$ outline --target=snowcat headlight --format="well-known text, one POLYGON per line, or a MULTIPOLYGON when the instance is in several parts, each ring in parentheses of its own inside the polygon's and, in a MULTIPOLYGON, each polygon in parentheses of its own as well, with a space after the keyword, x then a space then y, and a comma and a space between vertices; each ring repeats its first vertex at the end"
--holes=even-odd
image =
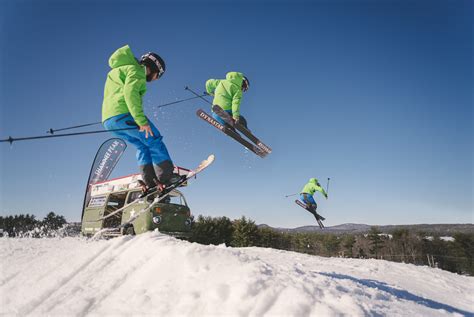
POLYGON ((161 218, 160 216, 156 216, 152 218, 153 223, 158 224, 162 223, 161 222, 161 218))
POLYGON ((191 226, 193 221, 191 220, 193 219, 189 218, 185 221, 185 225, 187 226, 191 226))

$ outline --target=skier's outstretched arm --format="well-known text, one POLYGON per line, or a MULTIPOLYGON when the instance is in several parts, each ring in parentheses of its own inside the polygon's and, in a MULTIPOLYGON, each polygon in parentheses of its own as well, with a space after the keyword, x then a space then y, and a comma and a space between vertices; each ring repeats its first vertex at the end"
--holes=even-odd
POLYGON ((325 190, 318 184, 319 185, 315 185, 315 190, 321 192, 322 195, 327 199, 328 199, 328 196, 325 190))
POLYGON ((220 82, 220 80, 216 79, 210 79, 208 80, 207 80, 205 85, 206 87, 206 91, 208 94, 213 96, 216 88, 220 82))
POLYGON ((322 194, 326 197, 324 198, 328 199, 328 195, 326 191, 325 192, 324 188, 320 188, 322 189, 322 194))

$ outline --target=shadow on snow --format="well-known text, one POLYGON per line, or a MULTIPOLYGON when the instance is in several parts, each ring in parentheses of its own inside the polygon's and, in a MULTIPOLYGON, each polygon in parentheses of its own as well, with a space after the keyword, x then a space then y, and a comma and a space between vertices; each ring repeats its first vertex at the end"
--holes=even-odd
POLYGON ((445 310, 451 313, 457 313, 466 316, 473 317, 474 313, 466 311, 441 303, 428 299, 419 296, 411 293, 407 291, 395 288, 390 286, 385 283, 374 280, 356 278, 348 275, 333 273, 317 272, 313 272, 321 275, 337 279, 343 279, 350 280, 357 283, 361 284, 367 287, 375 288, 386 292, 400 299, 412 301, 420 305, 423 305, 430 308, 438 310, 441 309, 445 310))

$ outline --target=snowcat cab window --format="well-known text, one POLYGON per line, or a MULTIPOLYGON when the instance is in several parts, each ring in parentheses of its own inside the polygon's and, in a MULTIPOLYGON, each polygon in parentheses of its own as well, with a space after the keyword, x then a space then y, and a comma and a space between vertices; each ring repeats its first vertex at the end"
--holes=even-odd
POLYGON ((170 200, 170 196, 169 196, 165 197, 165 198, 161 200, 162 203, 169 204, 171 199, 170 200))
POLYGON ((111 195, 110 193, 107 203, 107 209, 106 207, 107 212, 112 212, 124 206, 125 203, 126 193, 112 193, 111 195))
POLYGON ((178 196, 170 196, 171 200, 170 198, 170 203, 172 204, 181 205, 185 205, 184 203, 181 195, 176 195, 178 196))
MULTIPOLYGON (((147 197, 147 202, 152 203, 155 199, 156 197, 157 199, 157 193, 150 195, 147 197)), ((169 195, 163 198, 158 202, 162 203, 169 203, 169 195)))
POLYGON ((152 194, 148 196, 147 197, 147 202, 151 203, 156 198, 157 194, 155 193, 156 194, 152 194))
POLYGON ((142 191, 133 191, 135 192, 130 192, 127 200, 127 204, 129 204, 138 199, 139 197, 142 193, 142 191))
POLYGON ((186 206, 187 208, 187 204, 186 201, 184 197, 179 191, 175 191, 168 197, 170 197, 170 201, 167 203, 176 204, 174 205, 186 206))
MULTIPOLYGON (((121 208, 125 205, 125 201, 127 192, 121 192, 119 193, 113 193, 109 194, 105 212, 104 211, 104 216, 105 216, 121 208)), ((116 214, 104 220, 103 224, 104 228, 115 227, 120 225, 121 220, 123 211, 121 211, 116 214)))

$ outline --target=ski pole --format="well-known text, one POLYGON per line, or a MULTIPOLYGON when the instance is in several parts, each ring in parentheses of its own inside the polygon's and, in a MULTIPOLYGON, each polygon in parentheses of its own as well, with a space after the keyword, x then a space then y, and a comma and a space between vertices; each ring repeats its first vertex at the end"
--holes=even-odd
POLYGON ((191 92, 192 93, 197 96, 196 98, 198 97, 202 99, 206 102, 212 105, 212 102, 211 102, 203 97, 203 96, 207 96, 209 94, 205 93, 205 94, 200 96, 200 95, 191 89, 187 86, 185 86, 185 90, 187 90, 191 92))
POLYGON ((152 107, 159 108, 160 108, 175 104, 191 100, 198 98, 201 98, 207 95, 205 92, 203 95, 197 95, 196 97, 192 97, 176 101, 161 105, 155 106, 152 107))
POLYGON ((298 195, 298 193, 293 194, 285 195, 286 198, 293 196, 298 195))
POLYGON ((329 188, 329 184, 330 178, 328 178, 327 181, 327 187, 326 192, 328 195, 329 188))
POLYGON ((80 135, 93 134, 109 132, 126 130, 139 129, 137 128, 125 128, 121 129, 102 130, 92 131, 80 132, 74 133, 62 134, 58 134, 43 136, 36 136, 17 138, 12 138, 11 136, 7 139, 1 139, 0 142, 9 142, 11 146, 11 144, 16 141, 32 140, 37 139, 41 139, 57 137, 73 136, 80 135))
MULTIPOLYGON (((89 126, 100 124, 103 123, 100 121, 98 122, 90 123, 74 126, 63 128, 58 129, 54 129, 50 128, 46 133, 53 134, 56 132, 61 131, 79 128, 89 126)), ((208 94, 203 94, 203 95, 179 100, 173 102, 167 103, 161 105, 153 106, 152 107, 157 109, 175 104, 180 103, 194 99, 202 97, 207 95, 208 94)))
POLYGON ((92 123, 84 124, 81 125, 73 126, 65 128, 55 129, 50 128, 46 133, 53 134, 56 132, 66 130, 78 128, 88 126, 96 125, 102 123, 100 122, 96 122, 92 123))

